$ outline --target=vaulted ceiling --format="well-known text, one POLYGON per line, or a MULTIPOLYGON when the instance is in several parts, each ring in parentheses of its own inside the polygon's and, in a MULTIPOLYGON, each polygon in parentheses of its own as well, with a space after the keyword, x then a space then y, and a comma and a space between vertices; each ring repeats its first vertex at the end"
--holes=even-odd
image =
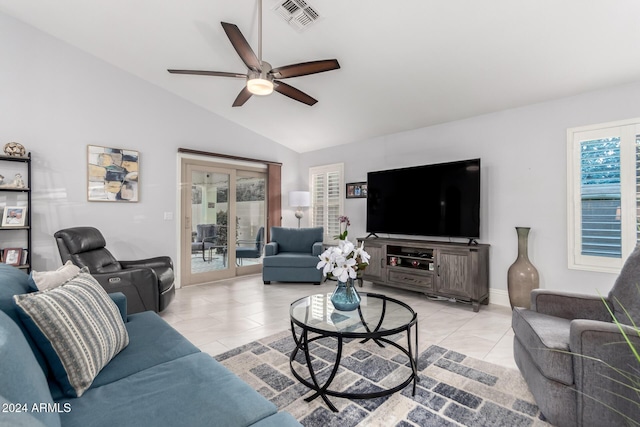
POLYGON ((243 107, 233 108, 232 103, 244 85, 243 79, 168 74, 168 67, 247 73, 219 22, 235 23, 258 54, 258 0, 55 0, 0 0, 0 12, 14 17, 179 96, 296 151, 305 152, 572 95, 640 80, 640 24, 640 2, 633 0, 487 0, 304 0, 320 17, 301 30, 287 22, 275 9, 286 0, 263 0, 263 59, 276 66, 321 59, 337 58, 341 66, 339 70, 289 79, 285 81, 320 101, 311 107, 276 93, 265 97, 253 96, 243 107))

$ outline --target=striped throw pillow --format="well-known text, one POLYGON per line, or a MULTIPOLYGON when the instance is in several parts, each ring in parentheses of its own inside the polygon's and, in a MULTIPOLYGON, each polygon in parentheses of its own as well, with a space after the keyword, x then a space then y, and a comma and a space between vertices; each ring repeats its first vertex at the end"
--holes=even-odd
POLYGON ((51 366, 54 375, 66 396, 79 397, 88 389, 99 372, 116 355, 128 345, 129 337, 119 310, 106 292, 88 272, 82 270, 78 275, 61 285, 52 289, 21 295, 14 295, 14 302, 18 309, 22 321, 51 366))

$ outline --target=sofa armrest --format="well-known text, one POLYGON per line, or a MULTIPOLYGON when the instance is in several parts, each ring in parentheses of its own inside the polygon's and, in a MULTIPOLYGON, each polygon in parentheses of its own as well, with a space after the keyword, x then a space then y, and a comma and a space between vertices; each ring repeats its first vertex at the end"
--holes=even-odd
POLYGON ((627 336, 636 350, 640 350, 640 338, 638 330, 630 326, 582 319, 571 321, 570 332, 570 350, 573 354, 574 379, 577 392, 578 406, 581 410, 579 416, 583 418, 577 422, 587 419, 593 421, 593 425, 627 425, 622 419, 612 422, 612 416, 614 412, 636 420, 640 419, 640 407, 637 402, 638 396, 634 389, 637 385, 638 371, 638 360, 621 331, 627 336))
POLYGON ((314 256, 318 256, 322 254, 323 252, 323 242, 315 242, 312 247, 312 255, 314 256))
POLYGON ((278 254, 278 243, 276 242, 270 242, 265 245, 265 256, 270 256, 278 254))
POLYGON ((601 360, 612 361, 616 359, 615 353, 630 351, 629 346, 624 337, 622 332, 629 337, 640 351, 640 331, 631 326, 612 322, 600 321, 585 319, 576 319, 571 322, 570 331, 570 348, 572 353, 589 357, 596 357, 601 360))
POLYGON ((531 293, 531 310, 552 316, 560 317, 571 320, 576 319, 588 319, 607 322, 611 322, 612 319, 601 297, 593 295, 575 293, 543 289, 534 289, 531 293))
POLYGON ((167 256, 160 256, 151 258, 139 260, 123 261, 119 261, 121 266, 126 269, 131 268, 164 268, 169 267, 173 268, 173 263, 171 258, 167 256))
POLYGON ((126 296, 121 292, 116 292, 108 294, 114 302, 118 308, 125 324, 128 320, 127 315, 127 305, 126 296))

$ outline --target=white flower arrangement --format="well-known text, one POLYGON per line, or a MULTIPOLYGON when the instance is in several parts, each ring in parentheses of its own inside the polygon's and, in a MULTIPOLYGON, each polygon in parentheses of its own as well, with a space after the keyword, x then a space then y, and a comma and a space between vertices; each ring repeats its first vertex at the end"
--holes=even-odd
POLYGON ((339 240, 338 246, 329 247, 326 251, 319 255, 320 260, 316 267, 323 270, 323 276, 331 276, 336 278, 341 282, 346 282, 349 278, 354 279, 358 277, 358 272, 363 271, 369 263, 370 256, 364 249, 364 242, 358 247, 346 240, 339 240))

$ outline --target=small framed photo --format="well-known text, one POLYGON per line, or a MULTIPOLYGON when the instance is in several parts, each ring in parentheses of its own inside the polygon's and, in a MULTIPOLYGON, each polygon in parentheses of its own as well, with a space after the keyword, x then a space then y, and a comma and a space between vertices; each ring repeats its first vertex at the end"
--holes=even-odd
POLYGON ((10 265, 17 266, 21 265, 22 251, 24 250, 21 248, 5 248, 4 253, 3 260, 4 258, 4 263, 10 265))
POLYGON ((14 207, 8 206, 4 208, 4 209, 1 227, 16 227, 25 226, 26 217, 26 213, 27 207, 14 207))
POLYGON ((346 198, 367 198, 367 182, 356 182, 354 183, 346 183, 346 198))

